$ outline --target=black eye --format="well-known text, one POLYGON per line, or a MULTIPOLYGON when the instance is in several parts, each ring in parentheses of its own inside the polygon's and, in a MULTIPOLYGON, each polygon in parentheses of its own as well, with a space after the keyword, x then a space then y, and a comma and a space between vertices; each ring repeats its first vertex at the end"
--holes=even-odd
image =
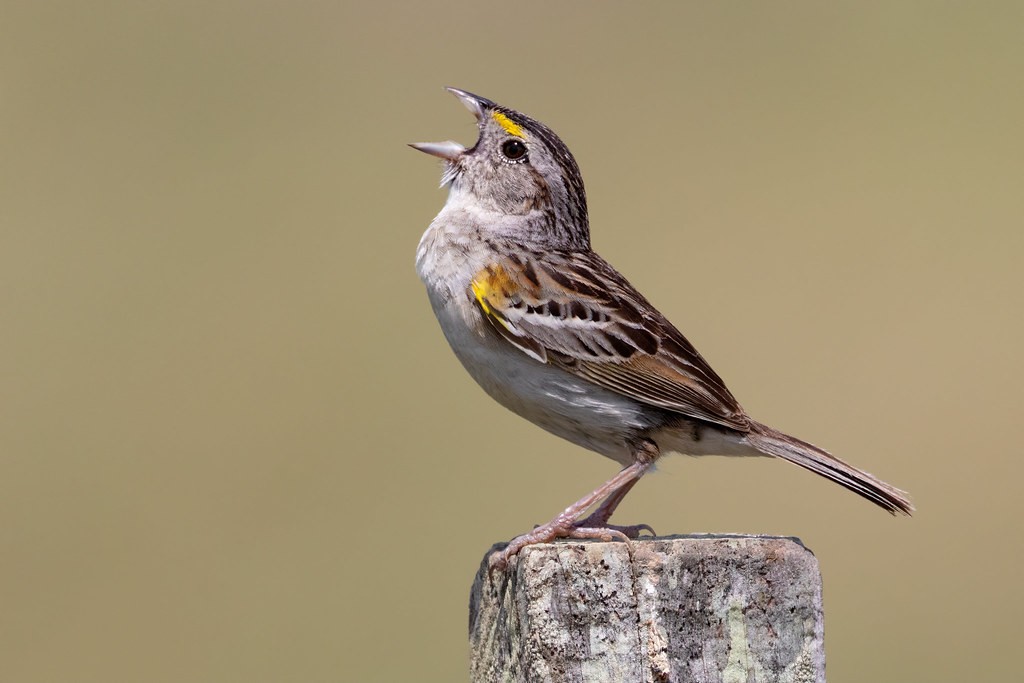
POLYGON ((519 140, 515 139, 509 139, 504 142, 501 147, 502 154, 508 159, 512 161, 517 161, 523 159, 526 155, 527 150, 525 144, 519 140))

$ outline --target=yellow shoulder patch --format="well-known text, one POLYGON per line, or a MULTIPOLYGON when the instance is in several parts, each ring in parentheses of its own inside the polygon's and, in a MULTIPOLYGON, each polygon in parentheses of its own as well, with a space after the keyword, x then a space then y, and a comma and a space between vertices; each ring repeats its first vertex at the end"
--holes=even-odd
POLYGON ((492 118, 509 134, 516 137, 524 138, 524 133, 521 127, 499 111, 494 111, 492 114, 492 118))
POLYGON ((507 269, 500 264, 494 263, 477 272, 470 284, 470 289, 486 319, 497 332, 507 341, 532 358, 542 363, 547 363, 547 351, 541 343, 518 328, 516 324, 509 320, 506 316, 514 302, 519 299, 519 285, 507 269))
POLYGON ((475 279, 470 283, 470 286, 472 291, 483 311, 486 315, 491 315, 491 310, 489 305, 487 302, 487 289, 486 284, 475 279))
POLYGON ((478 272, 474 277, 470 284, 471 291, 486 315, 495 317, 501 320, 501 316, 492 309, 491 302, 500 307, 508 297, 511 284, 509 275, 501 265, 492 265, 478 272))

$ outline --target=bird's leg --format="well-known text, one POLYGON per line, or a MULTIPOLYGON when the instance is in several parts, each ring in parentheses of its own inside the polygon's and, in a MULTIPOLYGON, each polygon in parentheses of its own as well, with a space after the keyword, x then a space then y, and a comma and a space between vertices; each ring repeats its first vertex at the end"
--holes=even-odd
MULTIPOLYGON (((604 540, 618 539, 628 542, 630 536, 622 530, 606 527, 607 519, 626 493, 649 468, 657 457, 656 447, 652 444, 648 447, 641 449, 635 462, 622 469, 615 477, 571 505, 549 522, 513 539, 506 548, 491 555, 489 562, 492 569, 504 567, 510 558, 529 545, 548 542, 558 538, 598 538, 604 540), (598 501, 605 501, 594 514, 586 519, 587 527, 576 519, 598 501), (598 523, 602 517, 605 524, 598 526, 588 526, 598 523)), ((651 528, 640 524, 634 533, 639 534, 639 528, 651 528)), ((633 530, 630 526, 623 529, 633 530)))
POLYGON ((493 553, 489 561, 492 569, 504 567, 510 558, 517 554, 521 549, 529 545, 549 542, 557 538, 595 538, 628 540, 627 536, 621 532, 609 529, 583 528, 578 526, 577 518, 594 504, 613 495, 622 487, 630 487, 640 478, 651 463, 637 461, 621 470, 615 477, 571 505, 549 522, 536 527, 529 532, 515 538, 503 550, 493 553))
POLYGON ((578 529, 584 528, 601 530, 606 529, 620 532, 632 539, 636 538, 645 530, 656 536, 654 529, 646 524, 641 524, 625 526, 613 525, 608 523, 610 518, 626 495, 639 480, 639 476, 625 484, 606 498, 596 510, 588 516, 576 523, 578 529))

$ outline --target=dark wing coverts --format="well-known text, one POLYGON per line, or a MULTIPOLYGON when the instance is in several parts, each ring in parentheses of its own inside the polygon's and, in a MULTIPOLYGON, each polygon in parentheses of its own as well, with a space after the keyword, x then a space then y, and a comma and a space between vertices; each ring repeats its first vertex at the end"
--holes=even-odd
POLYGON ((538 255, 521 253, 504 256, 476 275, 470 289, 486 318, 505 339, 539 361, 553 364, 605 388, 642 402, 745 432, 749 430, 749 420, 719 377, 680 332, 617 272, 595 252, 568 253, 563 267, 557 269, 538 255))

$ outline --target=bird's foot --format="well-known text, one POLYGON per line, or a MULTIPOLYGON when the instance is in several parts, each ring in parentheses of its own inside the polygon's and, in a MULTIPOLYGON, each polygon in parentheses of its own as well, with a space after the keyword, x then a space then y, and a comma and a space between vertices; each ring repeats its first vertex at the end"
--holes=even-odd
POLYGON ((591 516, 579 521, 560 515, 547 523, 536 527, 529 532, 512 539, 504 549, 495 551, 488 560, 490 570, 502 570, 506 568, 510 559, 527 546, 542 543, 547 543, 560 538, 601 540, 605 542, 620 541, 628 544, 630 540, 638 538, 642 531, 647 531, 654 535, 654 531, 649 525, 643 524, 626 526, 612 525, 591 516))
POLYGON ((576 527, 581 528, 603 530, 609 530, 618 532, 630 539, 637 539, 643 531, 647 531, 653 536, 657 535, 654 529, 647 524, 625 525, 615 525, 608 523, 608 518, 611 514, 605 514, 603 510, 599 509, 585 519, 576 522, 576 527))
MULTIPOLYGON (((636 461, 622 469, 615 477, 574 503, 549 522, 536 527, 531 531, 515 538, 502 550, 493 552, 488 561, 490 570, 504 569, 510 559, 526 546, 549 542, 559 538, 599 539, 606 541, 619 540, 628 544, 631 538, 636 538, 644 529, 654 533, 648 525, 614 526, 607 523, 624 496, 650 467, 658 455, 655 449, 652 454, 645 451, 648 457, 638 457, 636 461), (585 519, 579 519, 585 512, 599 502, 599 507, 585 519)), ((657 449, 651 441, 646 447, 657 449)))

